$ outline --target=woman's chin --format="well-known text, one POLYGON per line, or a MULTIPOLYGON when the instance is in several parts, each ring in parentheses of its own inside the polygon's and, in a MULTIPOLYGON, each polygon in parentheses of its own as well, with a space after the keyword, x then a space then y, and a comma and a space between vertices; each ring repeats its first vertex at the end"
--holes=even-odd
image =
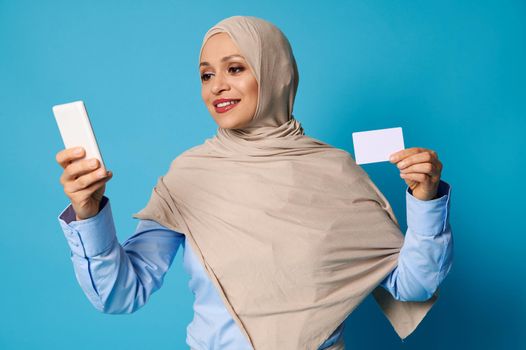
POLYGON ((237 129, 242 128, 245 123, 242 121, 240 121, 235 118, 230 118, 227 116, 219 116, 214 119, 219 127, 225 129, 237 129))

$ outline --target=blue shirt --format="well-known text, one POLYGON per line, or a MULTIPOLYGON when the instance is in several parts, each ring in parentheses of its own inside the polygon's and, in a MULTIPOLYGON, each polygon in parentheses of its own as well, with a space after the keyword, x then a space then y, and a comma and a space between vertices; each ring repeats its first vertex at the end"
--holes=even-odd
MULTIPOLYGON (((181 245, 183 249, 183 266, 190 276, 189 287, 195 296, 193 321, 188 325, 186 342, 193 349, 203 350, 214 349, 253 349, 226 309, 219 295, 190 246, 186 247, 184 235, 169 229, 151 220, 140 220, 134 234, 121 245, 117 239, 109 198, 104 196, 98 214, 85 220, 75 221, 75 213, 71 205, 65 208, 58 218, 70 248, 75 275, 84 293, 97 310, 110 314, 131 313, 145 305, 152 293, 161 287, 165 275, 181 245)), ((408 227, 400 253, 397 267, 381 282, 381 286, 390 292, 396 299, 404 301, 424 301, 432 296, 451 268, 453 255, 453 242, 449 220, 450 185, 441 180, 436 199, 423 201, 413 197, 410 189, 406 188, 407 218, 408 227)), ((343 322, 319 348, 324 349, 343 339, 343 322)))

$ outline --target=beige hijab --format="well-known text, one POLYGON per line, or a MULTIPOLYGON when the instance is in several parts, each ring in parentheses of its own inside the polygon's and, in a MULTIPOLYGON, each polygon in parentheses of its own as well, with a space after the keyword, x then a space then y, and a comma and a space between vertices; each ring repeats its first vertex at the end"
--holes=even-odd
POLYGON ((210 36, 219 32, 228 33, 250 65, 259 85, 259 98, 256 112, 249 126, 242 129, 218 129, 217 134, 203 143, 184 152, 173 160, 167 174, 159 177, 147 206, 132 217, 153 220, 185 235, 219 293, 227 309, 255 350, 298 349, 317 349, 371 292, 401 339, 412 333, 436 300, 437 293, 427 302, 399 302, 378 284, 395 268, 404 239, 390 204, 348 152, 305 135, 301 125, 292 114, 294 100, 299 79, 296 64, 289 42, 282 32, 272 24, 256 17, 234 16, 221 21, 204 34, 203 45, 210 36))

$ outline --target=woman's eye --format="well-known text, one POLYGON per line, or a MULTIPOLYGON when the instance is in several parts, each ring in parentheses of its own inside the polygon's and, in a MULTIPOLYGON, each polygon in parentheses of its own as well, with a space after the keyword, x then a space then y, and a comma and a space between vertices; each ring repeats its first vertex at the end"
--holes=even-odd
MULTIPOLYGON (((244 71, 245 68, 240 66, 237 66, 233 67, 229 67, 228 71, 230 72, 237 73, 244 71)), ((207 81, 211 78, 209 77, 213 74, 208 73, 204 73, 202 74, 201 75, 201 80, 203 81, 207 81)))
POLYGON ((238 66, 234 67, 230 67, 229 70, 229 71, 234 70, 238 70, 234 72, 236 73, 240 72, 244 70, 244 67, 238 66))

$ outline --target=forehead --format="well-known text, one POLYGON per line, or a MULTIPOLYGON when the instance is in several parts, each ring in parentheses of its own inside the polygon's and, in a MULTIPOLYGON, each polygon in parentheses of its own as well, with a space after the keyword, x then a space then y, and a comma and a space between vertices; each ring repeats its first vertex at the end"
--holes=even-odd
POLYGON ((203 47, 201 54, 201 60, 210 62, 220 60, 222 57, 237 54, 241 55, 239 50, 233 41, 227 33, 221 32, 213 35, 206 41, 203 47))

